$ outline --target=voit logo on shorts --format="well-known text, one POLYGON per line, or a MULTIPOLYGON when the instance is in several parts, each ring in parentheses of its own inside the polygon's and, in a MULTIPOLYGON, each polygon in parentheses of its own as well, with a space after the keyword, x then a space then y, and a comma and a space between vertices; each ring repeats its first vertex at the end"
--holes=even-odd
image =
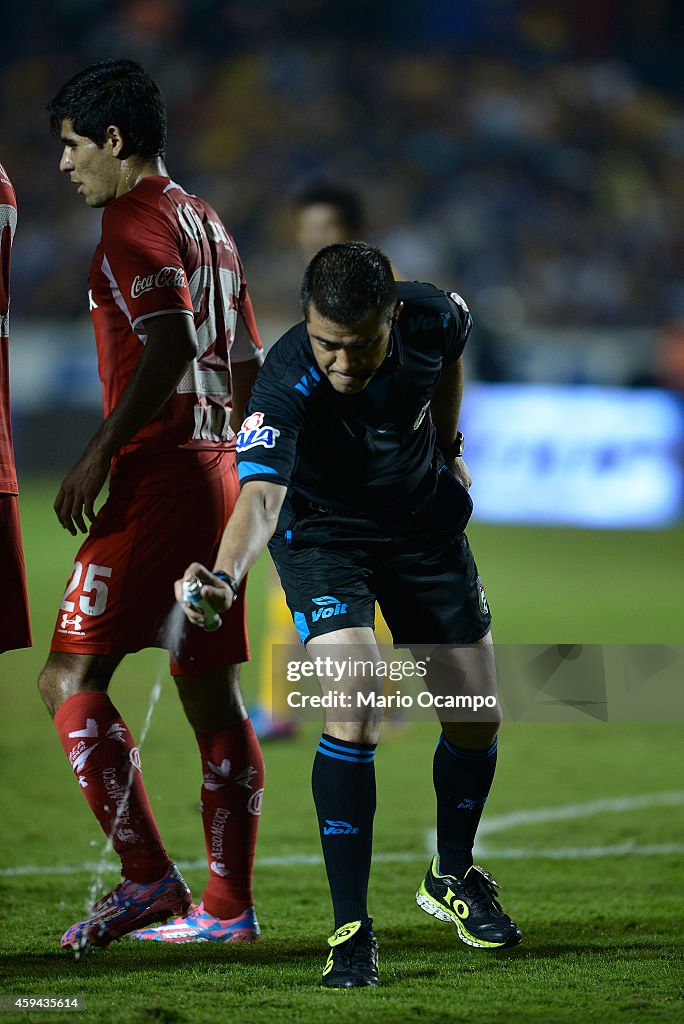
POLYGON ((318 606, 311 614, 312 622, 316 622, 321 619, 326 619, 347 614, 348 610, 348 605, 339 601, 336 597, 329 595, 325 595, 312 599, 312 603, 318 606))

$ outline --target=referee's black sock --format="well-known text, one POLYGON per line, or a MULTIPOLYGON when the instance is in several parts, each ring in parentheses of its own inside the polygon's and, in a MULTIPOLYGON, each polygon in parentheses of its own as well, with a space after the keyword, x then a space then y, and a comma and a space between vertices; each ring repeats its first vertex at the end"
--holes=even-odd
POLYGON ((442 733, 436 749, 433 762, 433 778, 437 801, 437 843, 440 873, 463 877, 473 862, 472 852, 477 828, 493 781, 497 756, 497 738, 488 749, 466 749, 457 747, 448 742, 442 733))
POLYGON ((336 928, 351 921, 368 919, 367 893, 372 851, 372 832, 376 801, 374 759, 375 745, 345 741, 323 734, 313 763, 312 788, 319 825, 324 858, 332 898, 336 928))

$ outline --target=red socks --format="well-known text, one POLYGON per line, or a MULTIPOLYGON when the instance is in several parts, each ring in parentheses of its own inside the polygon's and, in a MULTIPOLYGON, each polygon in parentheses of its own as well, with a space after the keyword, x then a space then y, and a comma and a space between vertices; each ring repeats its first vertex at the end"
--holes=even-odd
POLYGON ((71 696, 57 711, 54 720, 64 749, 93 813, 121 859, 123 876, 135 882, 148 883, 161 878, 166 872, 171 862, 165 850, 148 801, 141 774, 139 753, 132 736, 107 694, 94 691, 85 691, 71 696))
MULTIPOLYGON (((58 709, 54 720, 65 751, 90 807, 121 860, 124 878, 147 884, 163 877, 171 863, 155 823, 142 780, 138 750, 128 729, 106 693, 87 691, 73 695, 58 709)), ((249 719, 219 732, 196 734, 202 760, 202 816, 211 878, 202 896, 206 911, 222 920, 236 917, 253 904, 252 873, 264 780, 264 768, 259 744, 249 719)))
POLYGON ((210 878, 202 897, 206 911, 213 916, 223 919, 236 918, 248 907, 253 905, 252 886, 252 873, 264 781, 264 766, 260 748, 250 720, 217 732, 196 734, 202 760, 203 782, 201 793, 201 803, 210 878))

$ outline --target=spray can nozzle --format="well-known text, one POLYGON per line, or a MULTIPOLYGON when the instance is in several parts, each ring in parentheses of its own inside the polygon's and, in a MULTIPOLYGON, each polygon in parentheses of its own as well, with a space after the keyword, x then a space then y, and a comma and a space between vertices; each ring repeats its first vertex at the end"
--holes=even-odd
POLYGON ((201 610, 204 616, 204 628, 209 632, 214 631, 220 627, 222 623, 222 619, 220 615, 202 595, 201 591, 203 583, 195 576, 188 580, 183 582, 183 601, 197 609, 201 610))

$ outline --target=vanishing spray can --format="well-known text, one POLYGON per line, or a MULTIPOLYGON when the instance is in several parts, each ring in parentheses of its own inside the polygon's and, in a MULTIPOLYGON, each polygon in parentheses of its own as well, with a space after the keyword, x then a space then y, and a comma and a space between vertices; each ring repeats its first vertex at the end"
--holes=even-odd
POLYGON ((220 614, 216 612, 207 600, 202 597, 201 593, 202 583, 197 577, 193 577, 189 580, 183 582, 183 601, 188 604, 202 611, 204 616, 204 627, 206 631, 213 632, 221 626, 222 620, 220 614))

